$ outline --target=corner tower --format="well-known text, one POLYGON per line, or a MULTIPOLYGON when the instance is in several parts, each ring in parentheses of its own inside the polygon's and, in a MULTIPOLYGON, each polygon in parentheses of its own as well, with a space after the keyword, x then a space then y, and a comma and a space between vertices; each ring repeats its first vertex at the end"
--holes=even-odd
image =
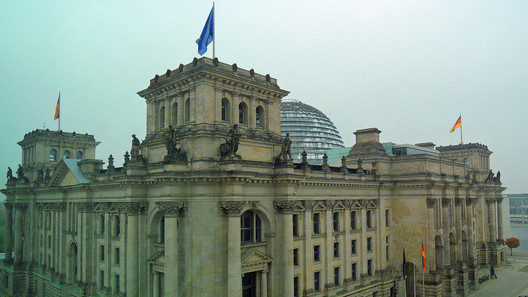
POLYGON ((168 70, 162 75, 156 75, 150 82, 148 88, 137 93, 147 102, 147 135, 142 144, 142 153, 150 163, 162 162, 166 150, 164 140, 173 127, 175 134, 175 138, 182 150, 186 152, 188 159, 194 162, 216 160, 220 159, 219 145, 225 142, 228 131, 236 123, 242 134, 239 151, 243 159, 259 161, 272 161, 276 144, 280 145, 280 100, 289 93, 278 86, 276 79, 255 73, 253 69, 249 70, 239 69, 236 64, 230 65, 206 57, 198 59, 194 59, 192 63, 185 65, 181 64, 176 70, 168 70), (255 145, 260 146, 259 150, 254 149, 255 145))

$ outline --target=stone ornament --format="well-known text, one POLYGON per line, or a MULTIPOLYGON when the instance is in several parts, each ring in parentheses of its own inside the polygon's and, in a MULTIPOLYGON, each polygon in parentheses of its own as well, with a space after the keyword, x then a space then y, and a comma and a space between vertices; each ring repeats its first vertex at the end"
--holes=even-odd
POLYGON ((80 212, 89 212, 93 211, 94 207, 94 203, 90 202, 80 202, 76 203, 77 208, 79 211, 80 212))
POLYGON ((240 214, 240 213, 242 209, 247 203, 247 201, 221 201, 220 204, 220 208, 224 211, 226 215, 233 215, 240 214))
POLYGON ((238 125, 234 124, 232 128, 229 131, 226 138, 226 142, 220 145, 219 150, 220 150, 220 154, 222 158, 229 156, 230 157, 236 157, 240 158, 240 156, 236 154, 237 153, 241 135, 238 131, 238 125))
POLYGON ((461 206, 463 199, 461 198, 455 198, 455 206, 461 206))
POLYGON ((442 207, 448 207, 450 203, 450 199, 448 198, 442 198, 442 207))
POLYGON ((428 198, 427 201, 427 207, 429 208, 433 208, 436 203, 436 199, 430 198, 428 198))
POLYGON ((294 209, 296 204, 295 201, 289 200, 275 200, 274 203, 275 208, 279 210, 280 212, 285 213, 289 213, 293 212, 294 209))
POLYGON ((165 215, 172 216, 179 215, 183 215, 187 209, 188 208, 185 202, 179 201, 175 201, 177 202, 157 202, 155 203, 158 207, 165 215))

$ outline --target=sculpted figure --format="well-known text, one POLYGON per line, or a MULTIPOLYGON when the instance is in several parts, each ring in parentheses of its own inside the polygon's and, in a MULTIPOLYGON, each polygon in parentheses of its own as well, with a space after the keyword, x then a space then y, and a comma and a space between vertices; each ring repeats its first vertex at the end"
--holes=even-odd
POLYGON ((140 154, 140 150, 139 148, 140 142, 138 138, 137 138, 135 134, 133 134, 132 137, 132 144, 131 155, 132 159, 136 159, 140 154))
POLYGON ((220 145, 220 153, 222 157, 229 156, 233 156, 237 152, 239 143, 240 141, 240 134, 237 129, 238 125, 236 124, 235 123, 228 133, 226 139, 226 143, 220 145))
POLYGON ((13 181, 14 179, 13 172, 12 174, 12 170, 9 166, 8 168, 7 175, 7 181, 13 181))
POLYGON ((494 174, 492 170, 490 170, 488 176, 484 182, 486 183, 488 182, 492 182, 494 177, 494 174))
POLYGON ((18 180, 22 180, 24 177, 24 173, 23 168, 19 163, 17 171, 17 178, 18 180))
POLYGON ((291 144, 292 142, 289 137, 289 133, 287 133, 285 139, 284 137, 281 151, 281 156, 284 162, 286 162, 286 163, 293 160, 291 154, 291 144))

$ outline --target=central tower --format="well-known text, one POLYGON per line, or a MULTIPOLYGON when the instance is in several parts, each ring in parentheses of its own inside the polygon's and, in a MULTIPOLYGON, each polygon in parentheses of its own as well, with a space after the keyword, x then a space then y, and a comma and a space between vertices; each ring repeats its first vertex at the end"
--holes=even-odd
POLYGON ((147 135, 142 144, 142 153, 150 163, 162 162, 166 150, 164 140, 172 127, 180 148, 187 153, 187 158, 196 166, 207 166, 206 163, 220 159, 219 145, 225 143, 228 131, 236 124, 242 136, 240 142, 238 153, 245 160, 272 162, 276 150, 275 146, 280 146, 280 100, 289 93, 278 86, 276 79, 255 73, 253 69, 249 70, 239 69, 236 64, 230 65, 206 57, 198 59, 194 59, 192 63, 185 65, 181 64, 176 70, 168 70, 162 75, 156 75, 150 82, 148 88, 137 93, 147 102, 147 135), (255 151, 255 145, 260 148, 255 151))

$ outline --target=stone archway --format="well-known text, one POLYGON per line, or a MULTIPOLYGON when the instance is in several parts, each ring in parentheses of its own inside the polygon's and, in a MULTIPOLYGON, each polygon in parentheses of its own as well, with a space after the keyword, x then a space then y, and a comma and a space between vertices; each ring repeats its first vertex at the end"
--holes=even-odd
POLYGON ((443 269, 444 267, 444 256, 443 258, 444 252, 444 248, 443 241, 440 235, 436 235, 435 238, 435 259, 436 269, 439 270, 443 269))
POLYGON ((68 282, 71 283, 75 283, 80 280, 79 275, 80 270, 79 267, 78 252, 78 248, 76 243, 72 242, 69 247, 68 252, 68 282))

